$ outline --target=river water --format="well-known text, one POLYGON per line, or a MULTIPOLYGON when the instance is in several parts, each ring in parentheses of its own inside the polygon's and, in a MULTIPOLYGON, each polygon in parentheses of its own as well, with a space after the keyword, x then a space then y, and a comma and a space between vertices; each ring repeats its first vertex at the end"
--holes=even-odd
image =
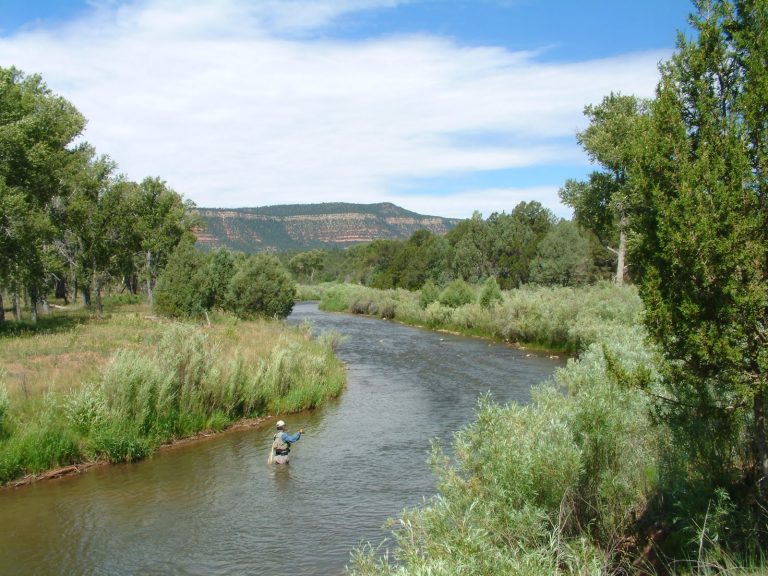
POLYGON ((496 401, 528 402, 532 385, 547 379, 561 362, 482 340, 430 332, 371 318, 319 312, 315 303, 298 303, 288 322, 311 321, 316 332, 334 330, 346 337, 336 352, 348 366, 348 385, 341 398, 314 412, 287 416, 289 432, 304 426, 306 434, 293 448, 289 467, 268 466, 266 462, 274 426, 233 432, 164 452, 139 463, 94 468, 81 475, 0 492, 0 575, 241 575, 342 575, 353 548, 365 540, 377 545, 389 535, 382 524, 405 508, 417 505, 435 492, 435 479, 428 466, 430 440, 436 438, 449 445, 454 432, 472 420, 478 396, 488 391, 496 401))

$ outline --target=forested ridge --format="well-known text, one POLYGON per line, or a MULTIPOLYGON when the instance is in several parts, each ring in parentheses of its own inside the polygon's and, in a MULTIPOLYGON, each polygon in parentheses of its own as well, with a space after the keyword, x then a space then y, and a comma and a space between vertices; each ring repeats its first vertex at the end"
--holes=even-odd
POLYGON ((424 229, 437 234, 443 234, 455 226, 460 220, 417 214, 390 203, 364 204, 329 202, 330 203, 283 205, 230 209, 201 207, 197 210, 206 229, 197 231, 198 245, 205 249, 224 247, 249 253, 261 251, 294 251, 318 248, 341 248, 378 239, 406 239, 415 231, 424 229))

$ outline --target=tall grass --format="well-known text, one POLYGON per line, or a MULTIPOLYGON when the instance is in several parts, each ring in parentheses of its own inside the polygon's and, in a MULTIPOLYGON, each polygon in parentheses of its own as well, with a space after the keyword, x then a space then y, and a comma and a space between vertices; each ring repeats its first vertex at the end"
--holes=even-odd
POLYGON ((86 460, 133 461, 149 455, 161 444, 205 430, 219 430, 239 419, 311 408, 340 393, 345 381, 343 366, 332 354, 332 339, 311 340, 306 327, 290 328, 280 323, 237 323, 237 336, 232 333, 233 325, 224 324, 209 332, 193 324, 165 323, 154 330, 152 349, 127 347, 117 350, 98 376, 70 391, 55 390, 28 398, 21 396, 9 400, 4 387, 0 388, 0 482, 7 482, 24 475, 86 460), (253 353, 253 341, 241 337, 253 331, 265 332, 271 347, 256 357, 253 353))
POLYGON ((331 284, 312 287, 313 296, 321 296, 321 308, 330 311, 345 311, 391 318, 408 324, 452 331, 569 352, 585 349, 590 343, 603 340, 610 341, 621 338, 624 331, 637 329, 642 311, 641 302, 634 287, 617 288, 610 283, 583 287, 544 287, 528 286, 502 293, 502 299, 484 306, 479 301, 481 287, 474 287, 475 295, 473 302, 454 307, 433 300, 423 308, 419 293, 405 290, 379 290, 356 285, 331 284))

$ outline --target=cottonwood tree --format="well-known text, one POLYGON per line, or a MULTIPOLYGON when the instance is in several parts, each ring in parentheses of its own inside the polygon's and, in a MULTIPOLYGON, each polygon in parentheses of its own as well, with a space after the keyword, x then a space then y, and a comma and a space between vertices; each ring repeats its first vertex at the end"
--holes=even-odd
POLYGON ((29 296, 33 322, 37 316, 37 306, 45 292, 53 250, 52 243, 56 230, 52 220, 52 212, 63 200, 65 192, 63 184, 69 166, 77 152, 68 147, 84 128, 85 120, 72 104, 51 92, 39 76, 27 76, 15 68, 0 68, 0 201, 4 210, 0 264, 0 284, 10 288, 15 298, 17 311, 20 292, 25 290, 29 296))
POLYGON ((72 173, 71 190, 65 210, 65 220, 61 225, 66 241, 62 240, 60 253, 65 255, 70 266, 74 263, 75 268, 74 281, 82 283, 83 292, 87 305, 90 305, 90 296, 95 295, 97 310, 102 311, 101 292, 102 286, 109 276, 113 256, 120 248, 120 231, 127 215, 122 208, 120 198, 114 195, 112 175, 116 167, 115 163, 106 156, 97 157, 93 149, 88 148, 81 151, 83 163, 72 173))
POLYGON ((313 250, 300 253, 292 257, 288 264, 289 269, 298 276, 308 279, 310 284, 314 283, 315 274, 323 269, 325 254, 320 250, 313 250))
POLYGON ((140 235, 140 254, 143 261, 143 271, 149 305, 153 304, 153 291, 158 275, 164 267, 170 254, 183 238, 192 238, 192 228, 199 224, 194 208, 194 204, 189 201, 185 201, 160 178, 145 178, 139 185, 136 206, 138 214, 138 228, 140 235))
POLYGON ((579 225, 593 231, 602 244, 616 256, 615 282, 620 286, 624 284, 628 221, 628 198, 632 193, 629 173, 636 158, 637 133, 642 129, 648 103, 633 96, 625 96, 611 93, 597 106, 587 106, 584 113, 590 120, 589 127, 577 134, 577 139, 592 161, 602 166, 602 170, 592 172, 587 181, 568 180, 559 193, 561 200, 574 209, 574 216, 579 225))

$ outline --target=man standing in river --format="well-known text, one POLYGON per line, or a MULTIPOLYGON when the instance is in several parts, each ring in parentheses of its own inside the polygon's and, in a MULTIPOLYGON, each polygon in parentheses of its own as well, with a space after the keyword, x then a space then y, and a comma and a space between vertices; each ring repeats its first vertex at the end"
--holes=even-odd
POLYGON ((288 464, 291 445, 299 440, 303 432, 303 428, 293 435, 289 435, 285 429, 285 421, 279 420, 276 425, 277 427, 277 432, 274 437, 271 452, 269 463, 282 464, 288 464))

